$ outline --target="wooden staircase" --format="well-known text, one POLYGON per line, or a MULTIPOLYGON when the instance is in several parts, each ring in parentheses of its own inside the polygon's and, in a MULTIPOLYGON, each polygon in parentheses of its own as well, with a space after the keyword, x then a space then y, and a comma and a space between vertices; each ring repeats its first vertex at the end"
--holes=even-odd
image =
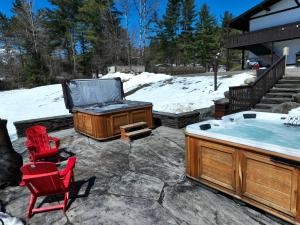
POLYGON ((292 102, 293 100, 293 95, 300 93, 300 76, 286 76, 279 80, 275 85, 261 100, 255 107, 255 111, 271 112, 273 108, 285 102, 292 102))
POLYGON ((147 127, 147 123, 145 122, 137 122, 139 123, 127 124, 129 125, 120 126, 121 135, 121 139, 122 139, 129 142, 138 138, 143 137, 144 137, 151 134, 152 130, 148 128, 147 127))

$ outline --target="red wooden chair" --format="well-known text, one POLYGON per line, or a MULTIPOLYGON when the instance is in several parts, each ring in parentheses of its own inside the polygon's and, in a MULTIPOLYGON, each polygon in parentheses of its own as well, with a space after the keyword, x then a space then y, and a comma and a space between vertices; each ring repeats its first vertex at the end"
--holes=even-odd
POLYGON ((60 140, 57 138, 52 137, 48 136, 46 129, 44 126, 34 126, 27 129, 26 130, 26 134, 27 138, 26 142, 26 146, 29 152, 29 155, 30 161, 35 161, 46 158, 56 157, 58 161, 60 161, 59 152, 59 148, 60 140))
POLYGON ((75 189, 75 182, 73 170, 75 166, 76 161, 76 157, 69 157, 68 161, 65 169, 61 170, 57 170, 56 164, 51 162, 32 162, 24 165, 21 169, 23 176, 20 186, 24 187, 27 186, 31 193, 31 197, 27 214, 28 219, 32 217, 33 214, 38 213, 49 211, 62 209, 65 213, 66 209, 67 203, 69 199, 69 191, 71 182, 73 183, 75 189), (58 194, 64 194, 64 200, 63 204, 34 209, 34 206, 38 197, 43 196, 47 196, 56 195, 58 194))

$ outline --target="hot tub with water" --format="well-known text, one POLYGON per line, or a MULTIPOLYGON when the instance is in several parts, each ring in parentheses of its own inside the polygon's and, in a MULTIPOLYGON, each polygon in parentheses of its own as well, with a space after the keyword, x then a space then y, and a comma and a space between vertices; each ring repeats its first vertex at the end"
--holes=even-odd
POLYGON ((262 209, 287 221, 297 224, 300 222, 300 175, 300 118, 296 117, 292 117, 284 114, 262 113, 247 111, 226 116, 219 120, 212 120, 190 125, 186 127, 186 175, 191 178, 233 196, 262 209))

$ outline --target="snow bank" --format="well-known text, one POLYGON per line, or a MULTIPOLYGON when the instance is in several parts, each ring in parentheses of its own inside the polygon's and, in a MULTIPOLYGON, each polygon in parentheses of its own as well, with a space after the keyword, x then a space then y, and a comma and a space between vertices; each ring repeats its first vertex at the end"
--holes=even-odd
POLYGON ((43 86, 31 89, 23 89, 8 91, 0 92, 0 119, 8 119, 8 129, 10 136, 13 140, 17 138, 16 131, 13 122, 22 120, 40 118, 52 116, 65 115, 70 113, 65 107, 63 99, 62 89, 61 85, 57 85, 53 85, 43 86))
POLYGON ((143 85, 148 84, 154 83, 159 81, 163 81, 172 78, 172 76, 167 75, 163 74, 159 74, 144 72, 138 75, 131 74, 125 73, 115 72, 117 73, 111 73, 101 77, 101 79, 105 78, 109 78, 120 77, 123 82, 124 89, 125 93, 130 91, 143 85))
MULTIPOLYGON (((229 77, 224 76, 218 79, 219 90, 215 92, 213 90, 213 76, 183 77, 174 77, 163 74, 143 73, 139 75, 117 73, 105 75, 104 78, 119 77, 124 81, 124 85, 125 93, 145 84, 149 84, 149 86, 143 88, 126 98, 129 100, 148 101, 154 103, 154 110, 166 112, 179 113, 207 107, 213 105, 213 100, 224 97, 224 92, 231 86, 243 84, 244 80, 252 76, 251 74, 245 73, 229 77)), ((63 115, 69 114, 69 112, 65 107, 63 99, 63 95, 61 85, 48 85, 30 89, 24 89, 0 92, 0 118, 8 120, 8 129, 10 136, 13 140, 17 138, 16 131, 13 122, 16 121, 63 115)))
POLYGON ((293 116, 297 116, 300 117, 300 107, 293 109, 289 111, 289 115, 293 116))
POLYGON ((175 113, 179 113, 191 111, 197 109, 206 108, 214 105, 213 101, 224 97, 224 92, 228 90, 229 86, 237 86, 243 84, 245 79, 253 77, 253 75, 249 73, 243 73, 231 77, 223 76, 218 78, 218 90, 214 92, 214 76, 182 77, 172 77, 167 80, 158 82, 148 87, 146 87, 127 97, 127 99, 132 100, 148 101, 153 103, 154 107, 154 110, 159 111, 175 113))

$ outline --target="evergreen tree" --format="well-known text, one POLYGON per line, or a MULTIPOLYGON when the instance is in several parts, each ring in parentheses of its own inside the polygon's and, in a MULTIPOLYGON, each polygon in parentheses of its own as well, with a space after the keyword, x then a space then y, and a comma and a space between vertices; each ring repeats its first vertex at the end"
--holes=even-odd
POLYGON ((68 65, 70 65, 66 69, 73 74, 73 77, 75 77, 77 73, 77 52, 76 46, 78 41, 77 36, 76 30, 78 10, 83 0, 49 0, 52 5, 54 6, 54 10, 48 10, 48 14, 47 23, 48 27, 51 37, 50 36, 51 42, 51 47, 53 51, 60 49, 64 52, 68 60, 68 65))
POLYGON ((177 38, 179 33, 180 23, 180 0, 168 0, 167 9, 166 8, 166 13, 163 18, 162 21, 159 22, 158 27, 159 31, 158 36, 159 40, 160 38, 161 50, 168 62, 172 64, 176 61, 178 53, 177 43, 178 39, 177 38))
POLYGON ((181 21, 182 27, 182 32, 181 37, 182 41, 181 42, 183 50, 183 60, 184 64, 190 63, 194 60, 195 48, 194 43, 194 39, 193 35, 195 30, 194 23, 196 19, 195 6, 194 0, 182 0, 182 17, 181 21))
POLYGON ((233 18, 233 16, 231 12, 225 11, 223 16, 222 18, 222 22, 220 32, 220 38, 219 40, 221 51, 225 53, 222 58, 222 64, 223 62, 226 66, 226 69, 229 70, 233 65, 234 58, 235 59, 239 59, 239 52, 238 52, 234 50, 225 49, 224 47, 226 39, 230 36, 234 35, 238 33, 238 31, 231 29, 229 26, 233 18))
POLYGON ((196 37, 195 44, 197 47, 197 55, 199 58, 202 65, 208 70, 208 66, 212 63, 213 58, 218 51, 219 51, 218 36, 218 27, 216 19, 212 14, 211 16, 208 5, 204 4, 203 4, 199 13, 199 18, 196 25, 196 37))
POLYGON ((103 71, 105 66, 110 64, 114 64, 127 61, 126 52, 127 45, 128 38, 127 40, 126 32, 121 28, 120 21, 120 13, 115 7, 112 1, 86 0, 79 10, 79 15, 80 21, 84 24, 86 37, 92 48, 91 56, 93 71, 94 73, 98 73, 100 69, 103 71), (120 53, 124 51, 123 58, 120 53))

